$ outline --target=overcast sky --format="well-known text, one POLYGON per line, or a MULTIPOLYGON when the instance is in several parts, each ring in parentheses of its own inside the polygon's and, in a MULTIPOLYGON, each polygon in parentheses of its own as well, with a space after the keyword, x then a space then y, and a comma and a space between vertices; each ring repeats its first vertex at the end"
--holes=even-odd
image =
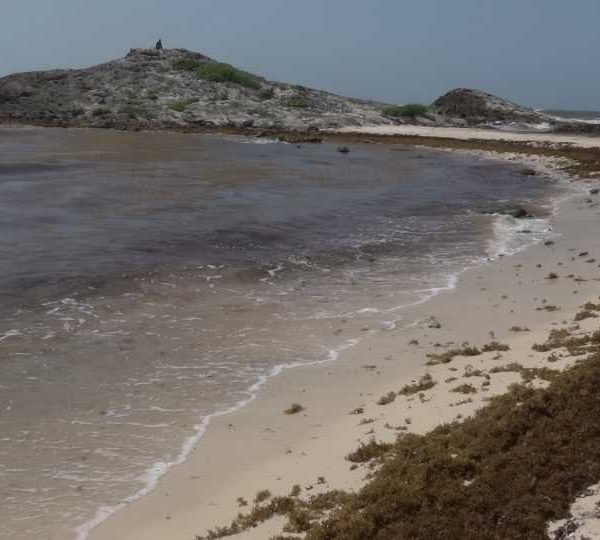
POLYGON ((160 36, 166 47, 187 47, 270 78, 321 88, 348 95, 399 103, 411 101, 429 102, 453 87, 474 87, 495 93, 529 106, 600 110, 600 0, 137 0, 0 0, 0 74, 53 67, 83 67, 122 56, 132 47, 152 46, 160 36))

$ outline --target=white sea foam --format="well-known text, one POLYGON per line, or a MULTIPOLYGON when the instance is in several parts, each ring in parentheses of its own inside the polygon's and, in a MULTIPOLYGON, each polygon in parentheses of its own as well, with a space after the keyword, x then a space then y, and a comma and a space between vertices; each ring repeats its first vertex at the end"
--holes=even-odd
POLYGON ((2 335, 0 335, 0 342, 5 340, 11 337, 21 336, 22 334, 20 330, 14 329, 7 332, 6 332, 2 335))
POLYGON ((510 216, 496 216, 493 226, 494 237, 488 241, 488 253, 491 258, 496 258, 500 256, 516 254, 529 246, 553 235, 551 228, 551 224, 549 219, 516 219, 510 216))
POLYGON ((545 218, 516 219, 509 216, 496 216, 494 224, 494 236, 488 243, 488 253, 491 258, 496 258, 500 256, 516 254, 540 242, 557 238, 559 234, 554 231, 553 222, 561 204, 585 192, 586 186, 574 184, 563 184, 564 192, 561 196, 555 197, 551 202, 550 215, 545 218))
POLYGON ((244 144, 264 145, 271 144, 282 144, 283 142, 279 140, 266 137, 246 137, 237 135, 228 137, 223 135, 222 137, 237 143, 244 144))
POLYGON ((272 378, 280 374, 283 370, 332 362, 338 359, 342 352, 357 345, 361 339, 351 339, 346 341, 336 349, 331 349, 324 359, 307 362, 296 362, 275 366, 262 376, 244 392, 245 397, 230 407, 203 417, 194 429, 194 434, 186 439, 179 454, 176 459, 170 462, 158 461, 139 478, 142 488, 116 505, 100 507, 92 519, 75 528, 76 540, 84 540, 90 536, 90 532, 111 516, 133 502, 148 494, 154 489, 161 477, 165 475, 171 468, 184 462, 201 440, 211 422, 215 418, 230 414, 244 407, 256 399, 261 388, 272 378))
MULTIPOLYGON (((244 392, 245 397, 230 407, 203 417, 195 427, 194 434, 186 439, 177 458, 170 462, 158 461, 139 478, 142 488, 115 506, 105 506, 98 509, 96 514, 92 519, 76 528, 77 540, 85 540, 93 530, 111 516, 152 491, 160 480, 173 466, 183 463, 202 439, 213 419, 233 413, 249 404, 257 398, 260 390, 270 379, 277 376, 284 370, 317 365, 336 361, 343 352, 355 346, 374 331, 365 332, 363 338, 355 338, 345 341, 339 347, 330 350, 324 359, 307 362, 299 361, 275 366, 263 375, 244 392)), ((456 288, 459 276, 466 268, 459 272, 448 274, 444 283, 438 287, 414 291, 419 299, 392 308, 386 311, 390 312, 425 303, 439 293, 456 288)), ((383 321, 384 327, 389 331, 397 328, 399 320, 383 321)), ((380 313, 380 309, 367 307, 359 310, 355 313, 380 313)), ((340 313, 335 315, 340 318, 340 313)))
MULTIPOLYGON (((77 540, 85 540, 91 531, 112 515, 152 491, 158 482, 173 466, 183 463, 201 440, 213 419, 233 413, 256 399, 261 388, 272 378, 280 374, 283 370, 335 361, 343 351, 354 346, 372 332, 368 332, 364 337, 346 341, 336 349, 331 349, 325 358, 310 362, 296 362, 277 365, 261 376, 243 393, 244 397, 231 406, 203 417, 194 428, 194 433, 186 439, 176 459, 172 461, 158 461, 138 479, 142 487, 135 493, 116 505, 100 507, 92 519, 76 528, 77 540)), ((384 310, 391 313, 426 302, 440 293, 453 289, 457 286, 461 274, 471 268, 486 263, 502 254, 507 255, 517 252, 553 234, 549 229, 551 221, 542 219, 532 220, 513 220, 499 215, 494 222, 494 239, 490 241, 487 257, 465 261, 463 268, 439 277, 439 286, 410 291, 416 295, 416 299, 384 310), (532 233, 525 234, 518 232, 526 228, 532 233)), ((353 313, 362 315, 382 312, 378 307, 364 307, 353 313)), ((318 318, 341 317, 339 313, 333 314, 322 312, 311 317, 318 318)), ((382 322, 389 329, 397 328, 398 319, 390 321, 382 322)), ((269 271, 272 278, 279 268, 269 271)), ((296 264, 306 264, 302 259, 296 264)), ((210 276, 217 279, 223 276, 210 276)))

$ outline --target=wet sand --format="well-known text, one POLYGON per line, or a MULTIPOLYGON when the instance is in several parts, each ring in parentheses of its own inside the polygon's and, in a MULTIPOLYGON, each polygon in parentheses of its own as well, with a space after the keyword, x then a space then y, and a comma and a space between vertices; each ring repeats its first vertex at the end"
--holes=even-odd
MULTIPOLYGON (((492 367, 516 361, 526 367, 548 367, 547 354, 534 352, 531 345, 545 340, 548 332, 572 316, 585 301, 598 298, 599 288, 600 239, 597 234, 600 198, 582 193, 560 205, 546 244, 542 243, 515 255, 502 258, 462 273, 455 288, 406 311, 396 328, 372 333, 358 345, 342 353, 338 361, 288 370, 266 383, 255 401, 237 412, 213 419, 202 443, 183 465, 171 469, 154 491, 103 522, 90 536, 94 540, 189 539, 212 528, 228 524, 239 510, 238 497, 251 501, 259 490, 267 489, 276 494, 286 494, 297 483, 312 494, 331 489, 358 489, 367 471, 360 467, 352 471, 344 457, 362 442, 374 438, 393 441, 399 426, 420 434, 440 424, 475 412, 490 396, 500 394, 521 377, 516 373, 493 374, 487 387, 481 377, 464 377, 470 368, 488 372, 492 367), (486 353, 475 357, 458 357, 450 365, 426 366, 427 354, 443 351, 445 345, 465 343, 480 346, 495 339, 510 346, 510 351, 486 353), (377 405, 379 397, 421 378, 427 372, 439 383, 422 399, 400 396, 390 405, 377 405), (467 396, 451 391, 462 383, 474 384, 478 393, 467 396), (306 409, 297 415, 282 414, 293 403, 299 403, 306 409), (432 315, 441 323, 441 329, 430 328, 425 321, 432 315), (527 332, 510 332, 516 326, 529 328, 527 332), (348 414, 358 408, 364 409, 361 415, 348 414), (558 279, 547 279, 550 272, 556 272, 558 279)), ((280 532, 281 522, 274 520, 235 538, 263 539, 280 532)), ((552 368, 568 367, 570 360, 561 358, 552 368)), ((595 325, 593 320, 582 322, 582 328, 595 325)))

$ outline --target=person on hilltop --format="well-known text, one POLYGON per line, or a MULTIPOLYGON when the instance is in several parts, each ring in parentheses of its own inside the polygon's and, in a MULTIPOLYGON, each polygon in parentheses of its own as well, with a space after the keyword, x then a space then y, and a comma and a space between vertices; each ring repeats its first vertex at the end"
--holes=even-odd
POLYGON ((162 39, 159 39, 157 42, 155 47, 157 51, 162 51, 163 49, 162 39))

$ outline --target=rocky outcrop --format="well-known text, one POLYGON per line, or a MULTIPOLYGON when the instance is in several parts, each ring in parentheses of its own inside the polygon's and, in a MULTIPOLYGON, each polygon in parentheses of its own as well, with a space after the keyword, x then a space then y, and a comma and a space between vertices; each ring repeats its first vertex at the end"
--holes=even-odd
POLYGON ((125 57, 86 69, 40 71, 10 75, 0 79, 0 123, 18 123, 50 126, 143 129, 255 128, 259 133, 303 131, 316 141, 319 137, 313 133, 325 129, 407 123, 434 126, 470 126, 508 129, 598 133, 600 125, 564 120, 526 108, 484 92, 464 88, 452 90, 436 100, 424 115, 389 114, 404 109, 371 101, 348 98, 301 86, 272 81, 218 62, 202 54, 184 49, 157 50, 153 49, 132 49, 125 57))
POLYGON ((447 118, 451 121, 456 120, 462 121, 468 125, 481 125, 517 123, 522 124, 538 124, 551 121, 549 116, 531 109, 522 107, 509 101, 478 90, 459 88, 451 91, 438 98, 432 105, 432 111, 436 114, 447 118))
POLYGON ((296 130, 331 128, 350 126, 390 124, 390 120, 381 114, 382 104, 343 97, 301 86, 269 81, 218 62, 202 54, 183 49, 157 51, 153 49, 133 49, 123 58, 86 69, 45 71, 11 75, 0 79, 0 121, 45 125, 131 129, 158 129, 175 128, 226 127, 296 130))
POLYGON ((503 215, 510 216, 516 219, 521 219, 530 218, 534 217, 528 210, 523 207, 519 205, 501 205, 497 206, 484 209, 481 213, 486 214, 503 215))

